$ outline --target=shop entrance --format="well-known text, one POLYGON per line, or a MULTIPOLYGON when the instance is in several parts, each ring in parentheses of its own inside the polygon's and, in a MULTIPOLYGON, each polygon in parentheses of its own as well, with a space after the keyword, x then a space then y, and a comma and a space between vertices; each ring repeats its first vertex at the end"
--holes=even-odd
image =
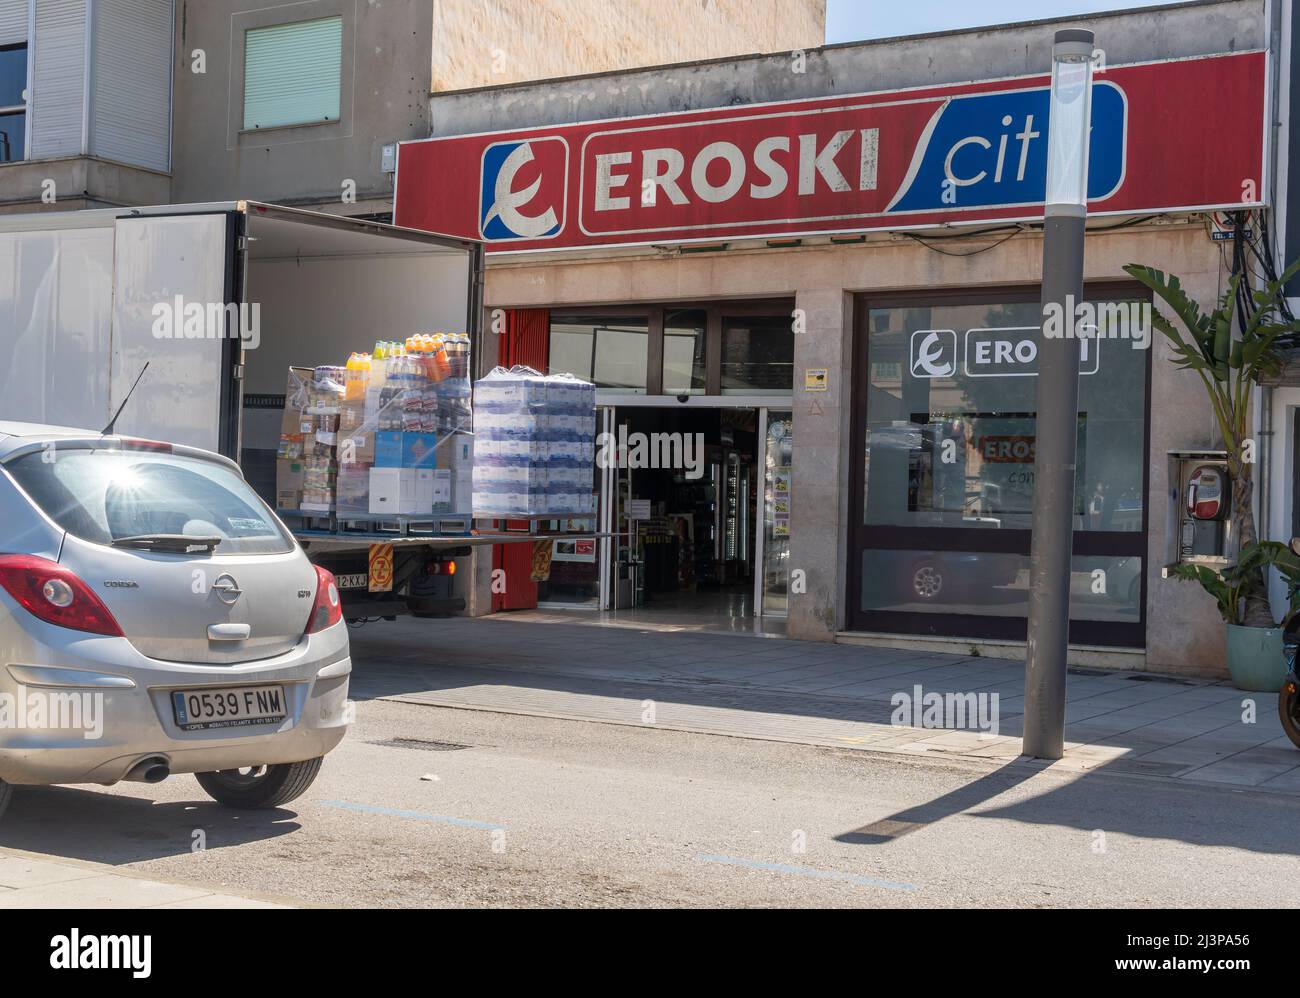
POLYGON ((605 461, 601 504, 606 534, 602 607, 648 621, 748 629, 760 615, 780 619, 785 613, 789 528, 789 447, 789 413, 760 407, 712 406, 669 407, 636 404, 608 407, 605 461), (768 471, 768 456, 780 473, 768 471))
POLYGON ((675 409, 627 406, 613 409, 614 430, 605 449, 605 458, 615 462, 607 503, 612 521, 607 608, 731 619, 753 617, 757 449, 757 423, 754 409, 720 408, 675 409))
POLYGON ((710 405, 711 398, 690 405, 622 404, 601 406, 596 466, 598 501, 596 542, 557 542, 541 605, 555 608, 581 606, 649 624, 780 632, 787 609, 791 447, 791 410, 758 406, 710 405))

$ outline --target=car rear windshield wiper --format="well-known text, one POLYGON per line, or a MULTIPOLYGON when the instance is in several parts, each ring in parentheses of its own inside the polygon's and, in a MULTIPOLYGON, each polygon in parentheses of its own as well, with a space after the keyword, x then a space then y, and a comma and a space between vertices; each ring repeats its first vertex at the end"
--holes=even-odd
POLYGON ((210 552, 224 539, 218 536, 202 536, 178 534, 143 534, 116 538, 111 545, 115 547, 137 548, 174 553, 186 553, 198 547, 210 552))

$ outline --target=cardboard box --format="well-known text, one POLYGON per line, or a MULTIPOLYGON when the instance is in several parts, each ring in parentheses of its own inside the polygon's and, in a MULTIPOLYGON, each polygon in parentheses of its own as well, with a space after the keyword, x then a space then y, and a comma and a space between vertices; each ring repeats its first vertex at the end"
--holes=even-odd
POLYGON ((308 399, 306 387, 313 375, 313 369, 302 367, 289 367, 288 373, 281 430, 282 434, 302 433, 302 409, 306 404, 308 399))
POLYGON ((349 434, 362 429, 365 425, 365 402, 353 401, 344 403, 340 408, 337 430, 341 434, 349 434))
POLYGON ((463 469, 468 470, 472 468, 474 451, 474 436, 468 433, 455 433, 447 436, 440 441, 437 446, 436 468, 446 468, 455 473, 463 469))
POLYGON ((337 456, 340 466, 355 465, 364 465, 369 466, 375 464, 375 434, 358 432, 350 435, 341 435, 337 447, 337 456))
POLYGON ((298 509, 301 503, 304 478, 304 467, 301 460, 276 459, 276 509, 298 509))
POLYGON ((472 467, 465 467, 461 469, 453 470, 451 474, 451 504, 449 512, 460 513, 468 513, 472 511, 473 479, 472 467))
POLYGON ((377 515, 393 514, 424 515, 432 514, 435 492, 435 474, 434 469, 375 467, 370 472, 369 513, 377 515))
POLYGON ((367 465, 353 464, 341 466, 336 476, 335 491, 335 505, 338 516, 365 516, 369 514, 370 480, 371 467, 367 465))
POLYGON ((374 433, 375 463, 376 468, 423 468, 431 470, 436 467, 436 434, 386 431, 374 433))

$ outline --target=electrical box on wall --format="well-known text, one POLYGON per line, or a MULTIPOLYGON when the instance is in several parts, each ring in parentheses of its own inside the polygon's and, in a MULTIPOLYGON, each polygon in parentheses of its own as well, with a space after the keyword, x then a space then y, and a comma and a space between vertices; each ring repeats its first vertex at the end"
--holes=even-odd
POLYGON ((1225 450, 1168 451, 1169 495, 1168 521, 1169 525, 1165 576, 1169 567, 1182 563, 1203 564, 1216 568, 1228 565, 1235 554, 1236 526, 1231 516, 1232 488, 1225 450))

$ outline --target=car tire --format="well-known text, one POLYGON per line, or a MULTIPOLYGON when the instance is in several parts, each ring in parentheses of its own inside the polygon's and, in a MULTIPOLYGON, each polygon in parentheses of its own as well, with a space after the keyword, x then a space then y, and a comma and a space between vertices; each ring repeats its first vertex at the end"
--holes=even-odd
POLYGON ((0 818, 2 818, 10 803, 14 794, 14 789, 12 785, 0 779, 0 818))
POLYGON ((1292 683, 1288 680, 1283 683, 1278 699, 1279 718, 1283 729, 1288 738, 1296 747, 1300 749, 1300 718, 1296 715, 1300 707, 1300 690, 1287 690, 1292 683))
POLYGON ((301 796, 312 785, 320 770, 323 758, 319 757, 307 761, 250 768, 251 772, 232 770, 194 774, 206 793, 219 803, 232 808, 258 809, 279 807, 301 796))

